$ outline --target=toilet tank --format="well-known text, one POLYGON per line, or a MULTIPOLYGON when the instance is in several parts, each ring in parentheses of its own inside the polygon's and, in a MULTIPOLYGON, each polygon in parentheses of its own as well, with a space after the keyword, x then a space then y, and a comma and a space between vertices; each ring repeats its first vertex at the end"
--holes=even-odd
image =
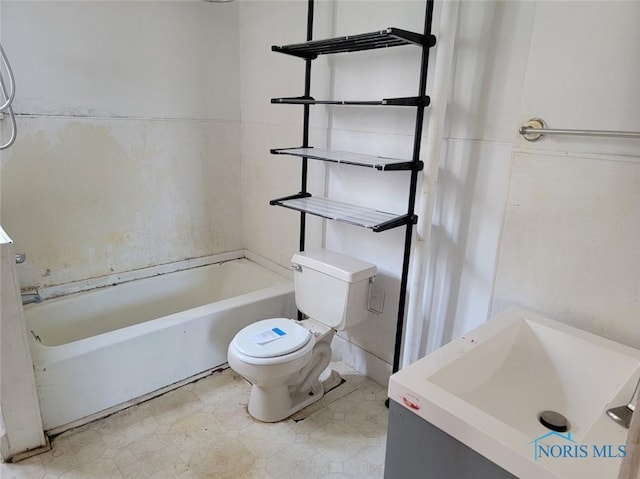
POLYGON ((360 260, 349 256, 327 250, 322 249, 296 253, 292 259, 292 266, 294 270, 294 282, 296 303, 299 310, 308 316, 334 329, 341 330, 352 327, 365 321, 368 315, 368 303, 370 287, 370 281, 375 275, 377 270, 375 265, 360 260))

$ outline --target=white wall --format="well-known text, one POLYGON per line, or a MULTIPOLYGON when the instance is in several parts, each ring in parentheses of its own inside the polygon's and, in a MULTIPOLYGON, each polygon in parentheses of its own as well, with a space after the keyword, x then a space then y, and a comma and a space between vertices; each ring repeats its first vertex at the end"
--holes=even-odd
MULTIPOLYGON (((518 138, 515 151, 493 308, 496 312, 511 304, 517 304, 634 347, 640 347, 640 247, 640 140, 603 139, 549 135, 534 144, 518 138)), ((640 5, 636 2, 588 2, 577 8, 575 3, 541 2, 537 6, 521 111, 522 123, 531 117, 541 117, 553 128, 640 131, 640 97, 637 93, 637 79, 640 75, 640 34, 635 21, 640 17, 640 5)))
POLYGON ((16 250, 27 252, 27 262, 19 267, 21 286, 48 286, 242 248, 243 244, 239 153, 240 125, 238 38, 238 4, 217 5, 200 2, 50 2, 2 1, 1 40, 13 66, 18 86, 14 108, 18 116, 19 137, 14 146, 2 153, 1 182, 2 190, 1 221, 14 239, 16 250))
MULTIPOLYGON (((511 149, 518 115, 522 83, 525 71, 535 4, 531 2, 462 2, 455 45, 452 85, 447 107, 447 122, 439 172, 436 209, 432 221, 432 251, 426 298, 422 316, 429 326, 424 330, 423 352, 431 351, 487 320, 489 316, 502 222, 511 166, 511 149)), ((436 18, 434 29, 437 36, 439 25, 436 18)))
MULTIPOLYGON (((326 247, 374 263, 378 268, 376 287, 385 291, 385 303, 382 315, 369 313, 369 322, 337 334, 349 342, 345 359, 379 380, 380 360, 387 364, 392 364, 405 232, 405 227, 378 233, 344 224, 328 223, 326 230, 326 247), (358 355, 367 357, 364 362, 358 355)), ((418 95, 421 48, 406 46, 392 49, 354 53, 332 57, 332 96, 338 99, 379 100, 383 98, 414 96, 418 95)), ((329 146, 334 149, 401 158, 411 160, 416 112, 415 108, 342 107, 330 109, 330 125, 329 146)), ((328 167, 327 191, 330 198, 401 215, 406 213, 410 178, 410 172, 380 172, 376 170, 339 165, 328 167)), ((424 29, 425 4, 421 2, 337 2, 334 35, 338 36, 369 32, 392 26, 418 32, 424 29)), ((337 339, 336 346, 345 345, 337 339)))
MULTIPOLYGON (((289 210, 268 205, 270 200, 300 192, 301 160, 293 157, 271 155, 269 149, 300 146, 302 142, 303 107, 298 105, 271 105, 270 98, 296 96, 304 94, 304 60, 272 52, 270 46, 294 43, 306 40, 307 1, 240 1, 240 56, 241 88, 243 208, 246 248, 288 268, 292 255, 299 250, 299 215, 289 210)), ((312 107, 310 118, 310 143, 316 145, 326 144, 327 116, 325 107, 312 107)), ((315 7, 315 19, 314 38, 329 38, 333 1, 318 1, 315 7)), ((318 97, 326 96, 329 76, 326 59, 318 59, 313 66, 312 91, 318 97)), ((318 247, 322 243, 321 222, 318 218, 307 217, 307 248, 318 247)), ((311 161, 308 187, 312 191, 322 190, 324 183, 324 165, 311 161)))
MULTIPOLYGON (((557 127, 639 130, 634 79, 638 72, 638 34, 631 22, 638 17, 635 4, 577 4, 570 2, 463 2, 456 42, 453 85, 447 113, 448 124, 440 169, 437 206, 433 221, 433 251, 423 319, 429 324, 422 341, 423 352, 432 350, 487 320, 493 312, 515 303, 625 342, 638 343, 632 328, 638 312, 638 256, 633 247, 637 235, 637 142, 548 138, 533 146, 518 136, 517 127, 531 116, 541 116, 557 127)), ((388 294, 383 316, 371 315, 371 323, 341 334, 335 345, 365 370, 391 364, 401 263, 402 230, 378 234, 346 225, 328 222, 323 229, 325 246, 377 263, 380 270, 378 283, 388 294)), ((416 91, 418 53, 409 47, 381 52, 366 52, 327 58, 329 88, 318 93, 344 99, 410 95, 416 91)), ((408 157, 414 116, 410 110, 328 107, 326 144, 332 148, 408 157)), ((343 166, 327 166, 326 191, 334 198, 401 213, 407 200, 404 173, 381 173, 343 166)), ((422 31, 424 2, 364 2, 338 1, 334 6, 327 36, 360 33, 390 26, 422 31)), ((281 231, 297 236, 297 215, 286 210, 270 213, 266 208, 259 213, 271 217, 294 216, 267 234, 268 240, 251 237, 252 247, 274 254, 283 265, 297 244, 281 231), (287 247, 278 244, 278 234, 287 247)), ((283 84, 281 95, 302 93, 302 71, 296 59, 268 59, 279 67, 267 70, 269 82, 283 84)), ((270 107, 265 119, 262 151, 280 143, 269 138, 280 122, 299 129, 299 111, 292 107, 270 107), (290 108, 293 116, 282 118, 281 108, 290 108)), ((285 16, 273 15, 273 21, 292 30, 285 43, 304 39, 303 1, 280 4, 285 16)), ((284 182, 297 186, 297 169, 288 176, 278 173, 272 179, 274 192, 284 182)), ((253 11, 259 2, 244 2, 244 13, 253 11)), ((243 88, 251 88, 252 79, 243 75, 243 88)), ((438 35, 438 3, 433 32, 438 35)), ((269 109, 267 95, 258 103, 269 109)))
MULTIPOLYGON (((300 145, 302 136, 302 106, 270 105, 270 98, 303 94, 304 61, 272 52, 270 46, 305 40, 306 1, 241 1, 224 6, 197 2, 2 2, 1 39, 16 68, 20 141, 2 156, 2 221, 30 262, 20 270, 24 284, 54 284, 244 247, 285 267, 298 247, 298 214, 268 205, 269 200, 299 191, 300 159, 270 156, 269 148, 300 145)), ((437 208, 433 220, 433 251, 428 302, 422 315, 429 324, 421 347, 430 351, 486 320, 490 314, 514 302, 626 342, 639 343, 632 326, 638 303, 637 258, 637 143, 549 138, 537 144, 524 144, 515 131, 530 116, 543 116, 552 126, 639 130, 634 79, 638 73, 637 4, 599 4, 470 1, 462 3, 446 137, 441 162, 437 208), (547 279, 552 266, 562 287, 547 279), (591 278, 585 287, 573 278, 591 278)), ((378 286, 386 290, 385 312, 366 325, 341 334, 335 343, 355 364, 384 374, 392 360, 403 238, 402 229, 379 233, 309 217, 307 248, 323 245, 378 264, 378 286)), ((368 99, 416 94, 420 50, 404 47, 382 51, 323 57, 313 62, 312 94, 318 98, 368 99)), ((409 158, 415 113, 410 108, 312 107, 311 145, 409 158)), ((407 173, 383 173, 310 161, 310 191, 397 213, 405 209, 407 173)), ((321 1, 317 2, 315 39, 393 26, 422 32, 424 13, 423 1, 321 1)), ((433 30, 438 35, 438 3, 433 30)))
MULTIPOLYGON (((527 2, 463 2, 456 51, 455 74, 434 231, 436 246, 433 267, 436 272, 433 303, 434 327, 430 340, 435 347, 488 319, 500 232, 509 178, 511 149, 516 129, 534 6, 527 2)), ((269 45, 304 41, 306 18, 306 2, 246 2, 240 3, 243 121, 243 168, 247 246, 286 266, 297 245, 298 214, 284 209, 265 206, 271 198, 299 191, 299 159, 268 158, 268 148, 300 144, 302 107, 269 105, 269 97, 302 95, 303 61, 270 52, 262 39, 270 37, 269 45), (259 57, 260 75, 253 61, 259 57)), ((370 323, 342 333, 334 342, 336 353, 382 381, 392 361, 404 237, 402 228, 378 234, 349 225, 327 222, 323 229, 312 230, 307 247, 323 242, 326 247, 375 263, 380 268, 376 284, 387 292, 383 315, 370 314, 370 323)), ((321 57, 313 64, 312 94, 317 98, 350 99, 375 99, 398 96, 411 96, 417 94, 420 59, 419 48, 404 47, 387 50, 321 57)), ((318 107, 312 108, 312 146, 411 158, 415 111, 410 108, 318 107)), ((407 1, 341 1, 320 3, 321 14, 316 20, 316 38, 367 32, 391 26, 422 32, 424 24, 425 2, 407 1)), ((326 184, 312 184, 311 192, 400 214, 406 210, 409 173, 370 171, 359 167, 317 166, 314 174, 326 173, 326 184)), ((438 4, 433 32, 438 35, 438 4)))

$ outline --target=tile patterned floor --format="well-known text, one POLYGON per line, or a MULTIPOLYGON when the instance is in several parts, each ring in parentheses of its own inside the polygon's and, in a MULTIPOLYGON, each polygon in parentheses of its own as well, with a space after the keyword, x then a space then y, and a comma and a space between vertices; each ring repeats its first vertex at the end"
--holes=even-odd
POLYGON ((0 464, 0 478, 6 479, 162 478, 308 479, 368 479, 383 478, 383 472, 387 423, 386 388, 357 373, 342 363, 336 362, 331 365, 346 381, 308 409, 293 418, 307 416, 298 422, 291 419, 273 424, 260 423, 249 416, 246 407, 251 385, 229 369, 108 417, 62 434, 53 439, 51 451, 15 464, 0 464))

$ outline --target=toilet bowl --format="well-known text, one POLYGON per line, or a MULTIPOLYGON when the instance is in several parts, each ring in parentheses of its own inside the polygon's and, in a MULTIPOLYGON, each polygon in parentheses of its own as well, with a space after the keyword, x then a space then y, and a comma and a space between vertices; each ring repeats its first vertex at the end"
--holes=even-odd
POLYGON ((252 386, 248 407, 249 413, 255 418, 264 422, 276 422, 286 418, 323 397, 324 390, 319 380, 321 373, 328 367, 331 357, 330 343, 334 331, 310 319, 303 321, 281 318, 274 318, 256 322, 242 329, 231 342, 228 351, 228 361, 231 368, 250 382, 252 386))
POLYGON ((375 265, 341 254, 322 249, 316 251, 296 253, 293 257, 294 283, 295 296, 298 309, 310 318, 302 321, 283 318, 267 319, 248 325, 236 334, 228 347, 228 362, 231 368, 253 384, 248 405, 248 412, 255 418, 264 422, 277 422, 290 416, 324 396, 324 389, 319 378, 331 361, 330 344, 335 330, 341 330, 363 323, 368 317, 368 301, 372 279, 376 272, 375 265))

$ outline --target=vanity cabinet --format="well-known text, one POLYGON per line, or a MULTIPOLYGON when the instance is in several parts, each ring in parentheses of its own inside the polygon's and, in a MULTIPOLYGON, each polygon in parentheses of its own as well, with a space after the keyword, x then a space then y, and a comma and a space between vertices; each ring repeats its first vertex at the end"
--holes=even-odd
POLYGON ((389 421, 387 437, 384 479, 516 479, 518 478, 502 468, 393 400, 391 400, 389 407, 389 421))

